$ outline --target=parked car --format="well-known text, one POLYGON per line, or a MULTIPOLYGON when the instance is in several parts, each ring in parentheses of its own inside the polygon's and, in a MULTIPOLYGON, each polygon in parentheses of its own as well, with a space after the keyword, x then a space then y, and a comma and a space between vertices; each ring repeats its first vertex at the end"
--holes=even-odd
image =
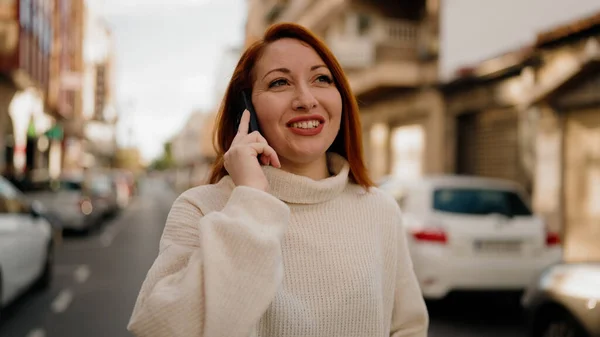
POLYGON ((537 280, 531 285, 523 296, 522 303, 526 311, 529 325, 529 336, 534 337, 600 337, 600 261, 585 263, 563 263, 554 265, 545 270, 537 280))
POLYGON ((30 203, 20 191, 5 179, 0 176, 0 310, 33 285, 43 288, 50 285, 52 278, 52 274, 54 251, 51 224, 40 214, 43 210, 39 203, 30 203))
POLYGON ((523 291, 544 268, 559 261, 562 256, 559 235, 548 230, 542 219, 532 213, 523 189, 515 183, 503 180, 463 176, 437 176, 422 178, 407 182, 394 178, 385 180, 381 188, 391 193, 399 203, 404 215, 403 221, 416 274, 425 297, 429 299, 441 299, 453 291, 523 291))
POLYGON ((87 172, 83 174, 70 174, 61 176, 58 180, 41 183, 37 183, 35 188, 30 189, 27 194, 30 199, 39 201, 48 209, 48 216, 60 225, 63 229, 72 230, 85 233, 102 225, 105 219, 116 212, 118 208, 114 183, 108 174, 87 172))
POLYGON ((102 212, 94 207, 93 201, 89 196, 85 195, 84 188, 84 181, 82 177, 62 177, 56 181, 47 182, 43 184, 38 184, 35 190, 31 190, 26 193, 31 200, 36 200, 42 203, 55 223, 63 229, 85 232, 98 225, 102 219, 102 212))

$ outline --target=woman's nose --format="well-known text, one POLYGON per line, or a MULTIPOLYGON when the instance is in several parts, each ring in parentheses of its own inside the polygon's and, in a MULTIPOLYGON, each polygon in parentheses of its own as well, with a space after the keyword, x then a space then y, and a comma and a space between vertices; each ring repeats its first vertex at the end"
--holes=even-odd
POLYGON ((294 110, 310 110, 316 108, 318 105, 318 101, 311 92, 310 88, 300 87, 297 90, 296 96, 292 104, 294 110))

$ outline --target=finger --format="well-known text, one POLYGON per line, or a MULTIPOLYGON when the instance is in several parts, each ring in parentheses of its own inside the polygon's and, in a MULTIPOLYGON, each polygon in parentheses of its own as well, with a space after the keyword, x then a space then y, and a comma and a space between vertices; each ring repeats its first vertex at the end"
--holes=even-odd
POLYGON ((257 157, 260 153, 264 157, 268 157, 268 162, 275 167, 280 168, 280 163, 277 154, 273 148, 265 143, 250 143, 249 146, 256 151, 257 157))
POLYGON ((255 132, 250 133, 247 138, 249 142, 265 143, 268 144, 267 140, 257 131, 253 131, 255 132))
POLYGON ((238 127, 238 134, 244 135, 244 136, 248 134, 249 127, 250 115, 248 110, 244 110, 244 111, 241 118, 240 123, 238 127))

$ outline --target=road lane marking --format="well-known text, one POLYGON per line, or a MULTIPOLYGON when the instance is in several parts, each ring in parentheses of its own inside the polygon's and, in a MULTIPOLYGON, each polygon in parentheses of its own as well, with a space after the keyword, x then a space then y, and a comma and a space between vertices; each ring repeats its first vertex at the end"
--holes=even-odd
POLYGON ((64 312, 69 306, 72 301, 73 297, 73 292, 69 289, 63 289, 59 294, 54 300, 51 305, 52 311, 57 314, 64 312))
POLYGON ((84 264, 77 267, 73 274, 76 282, 81 284, 86 282, 88 279, 91 273, 89 266, 84 264))
POLYGON ((31 331, 25 336, 28 337, 46 337, 46 335, 45 330, 41 329, 36 329, 31 331))
POLYGON ((111 246, 113 241, 118 235, 132 220, 136 213, 126 209, 127 213, 123 214, 119 219, 111 223, 111 225, 107 227, 105 231, 101 234, 99 240, 101 244, 105 249, 111 246))

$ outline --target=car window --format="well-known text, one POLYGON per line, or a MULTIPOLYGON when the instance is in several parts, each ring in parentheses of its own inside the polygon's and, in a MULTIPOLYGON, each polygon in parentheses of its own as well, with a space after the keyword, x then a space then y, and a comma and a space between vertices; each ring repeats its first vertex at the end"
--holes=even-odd
POLYGON ((82 184, 81 182, 73 181, 61 181, 60 186, 60 190, 69 191, 81 191, 82 189, 82 184))
POLYGON ((19 191, 13 186, 4 179, 0 179, 0 214, 5 214, 24 213, 27 211, 26 207, 21 198, 19 191))
POLYGON ((516 192, 508 191, 485 189, 441 188, 434 190, 433 203, 433 208, 438 211, 453 213, 475 215, 486 215, 495 213, 510 216, 529 216, 533 214, 530 209, 516 192))
POLYGON ((8 198, 17 198, 19 197, 19 193, 18 191, 14 186, 4 179, 0 178, 0 194, 8 198))
POLYGON ((99 176, 91 179, 91 181, 89 185, 89 189, 92 194, 105 194, 111 191, 111 182, 110 178, 103 176, 99 176))

